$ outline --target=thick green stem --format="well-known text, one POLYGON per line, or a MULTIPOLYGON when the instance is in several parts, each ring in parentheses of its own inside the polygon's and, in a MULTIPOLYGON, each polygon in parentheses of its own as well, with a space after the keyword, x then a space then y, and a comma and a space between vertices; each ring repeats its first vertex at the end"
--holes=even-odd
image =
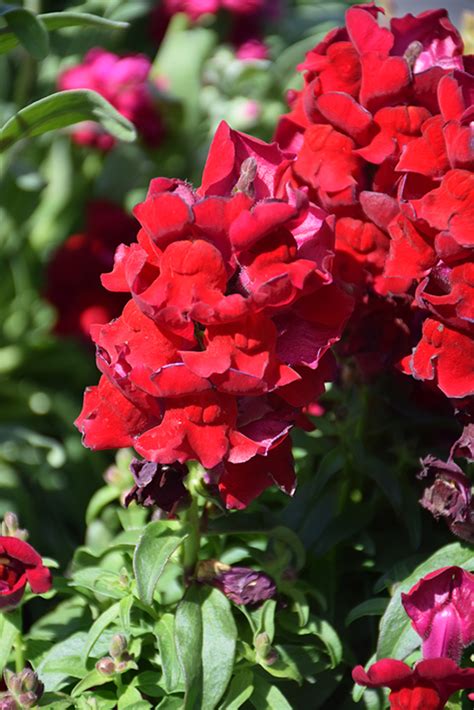
POLYGON ((183 563, 185 580, 188 580, 194 576, 195 569, 198 559, 200 543, 200 522, 198 501, 196 493, 192 493, 191 503, 183 517, 188 527, 188 534, 183 544, 183 563))

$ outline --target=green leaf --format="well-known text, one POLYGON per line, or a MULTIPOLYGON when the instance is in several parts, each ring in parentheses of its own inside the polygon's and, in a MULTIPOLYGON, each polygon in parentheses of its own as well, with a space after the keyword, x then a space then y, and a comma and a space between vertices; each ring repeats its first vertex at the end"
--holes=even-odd
POLYGON ((293 710, 291 705, 287 701, 282 693, 276 685, 270 683, 262 677, 256 675, 254 679, 254 692, 250 699, 251 702, 257 710, 293 710))
POLYGON ((117 710, 146 710, 152 706, 148 701, 144 700, 138 690, 131 686, 127 686, 120 697, 117 706, 117 710))
POLYGON ((206 594, 201 606, 203 635, 202 648, 203 688, 202 710, 213 710, 223 696, 231 678, 235 658, 237 634, 237 630, 229 600, 217 588, 209 591, 203 589, 202 592, 206 594))
POLYGON ((126 635, 130 635, 131 614, 131 610, 133 605, 134 598, 132 594, 120 600, 119 605, 119 611, 120 621, 123 631, 126 635))
POLYGON ((0 8, 0 15, 6 22, 8 27, 16 41, 15 43, 21 43, 30 54, 36 59, 40 60, 47 56, 49 49, 49 38, 46 30, 41 20, 28 10, 12 5, 2 5, 0 8))
POLYGON ((389 601, 387 598, 373 598, 368 600, 367 600, 356 606, 350 611, 345 620, 345 625, 348 626, 358 619, 368 616, 382 616, 387 608, 389 601))
POLYGON ((238 710, 251 696, 254 690, 253 679, 253 672, 250 670, 243 670, 235 675, 232 679, 223 703, 219 706, 219 710, 238 710))
POLYGON ((331 661, 331 667, 334 668, 341 662, 343 649, 339 637, 332 626, 324 620, 314 616, 312 616, 308 625, 306 628, 308 633, 310 633, 318 637, 324 645, 331 661))
POLYGON ((174 616, 168 613, 163 615, 156 625, 155 630, 160 654, 164 685, 165 690, 169 693, 176 691, 179 687, 180 682, 182 675, 175 645, 174 630, 174 616))
POLYGON ((178 606, 175 618, 174 631, 175 644, 179 661, 185 681, 186 690, 184 702, 182 706, 183 710, 194 710, 200 707, 203 683, 201 658, 203 639, 202 617, 201 613, 199 589, 194 586, 187 590, 184 597, 178 606))
POLYGON ((94 668, 81 679, 76 685, 71 692, 71 697, 80 697, 84 691, 94 687, 103 685, 113 681, 114 680, 113 676, 106 676, 95 668, 94 668))
POLYGON ((434 570, 453 565, 462 567, 470 571, 474 570, 474 552, 470 547, 461 543, 453 543, 439 550, 423 563, 416 568, 413 573, 397 586, 392 598, 381 621, 379 639, 377 649, 377 658, 391 657, 396 659, 403 660, 419 646, 421 642, 419 637, 411 626, 411 621, 404 610, 401 601, 401 592, 407 593, 417 581, 434 570))
POLYGON ((17 610, 12 612, 4 612, 0 614, 0 674, 2 673, 7 663, 17 635, 21 628, 21 619, 20 614, 17 610))
POLYGON ((120 602, 117 602, 104 611, 95 621, 92 625, 88 633, 84 651, 85 658, 88 657, 94 645, 103 632, 120 614, 120 602))
MULTIPOLYGON (((109 20, 102 17, 87 13, 81 13, 64 11, 58 12, 40 14, 32 17, 38 22, 48 31, 56 30, 74 26, 81 27, 97 27, 109 30, 127 28, 129 23, 109 20)), ((14 48, 21 42, 21 38, 15 34, 12 27, 12 31, 4 30, 0 30, 0 54, 7 52, 14 48)), ((27 12, 25 9, 21 12, 27 12)))
POLYGON ((255 637, 262 633, 267 633, 269 638, 269 642, 272 643, 275 635, 275 622, 276 600, 272 599, 268 599, 257 611, 258 617, 256 632, 255 637))
POLYGON ((118 499, 121 493, 120 489, 114 486, 108 486, 98 489, 89 501, 86 513, 86 524, 89 525, 98 515, 104 507, 113 501, 118 499))
POLYGON ((127 591, 122 584, 120 575, 100 567, 86 567, 73 573, 72 578, 69 582, 69 586, 92 591, 96 596, 116 599, 120 599, 127 595, 127 591))
POLYGON ((87 636, 86 632, 79 632, 71 636, 65 640, 53 646, 42 659, 36 670, 47 691, 56 691, 67 684, 67 679, 71 677, 80 679, 86 674, 86 670, 84 656, 84 648, 87 636))
POLYGON ((144 532, 139 541, 133 559, 133 566, 137 584, 137 589, 140 600, 148 605, 152 603, 154 591, 157 583, 173 553, 180 547, 187 535, 183 533, 179 534, 163 534, 163 527, 158 520, 147 525, 144 532))
POLYGON ((79 122, 89 120, 99 122, 105 130, 117 138, 126 141, 133 141, 136 137, 135 127, 107 101, 96 92, 85 89, 58 92, 30 104, 9 119, 0 130, 0 150, 4 150, 23 138, 37 136, 49 131, 72 125, 79 122))

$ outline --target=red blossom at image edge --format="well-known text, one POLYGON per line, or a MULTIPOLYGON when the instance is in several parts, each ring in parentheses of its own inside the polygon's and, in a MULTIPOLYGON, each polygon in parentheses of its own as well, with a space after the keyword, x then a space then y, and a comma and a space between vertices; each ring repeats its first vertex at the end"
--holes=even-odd
POLYGON ((7 611, 18 605, 28 584, 34 594, 43 594, 50 590, 52 583, 50 570, 43 565, 41 556, 29 544, 18 538, 7 536, 0 536, 0 610, 7 611))
POLYGON ((410 618, 414 629, 422 639, 423 659, 442 657, 450 658, 457 663, 461 661, 462 650, 474 642, 474 575, 460 567, 453 566, 435 570, 421 579, 406 593, 401 595, 403 607, 410 618))
POLYGON ((434 658, 418 662, 413 669, 400 660, 386 658, 376 662, 366 672, 362 666, 357 666, 352 672, 353 680, 358 684, 373 688, 388 687, 391 691, 389 697, 391 710, 442 710, 451 696, 460 689, 469 689, 474 687, 474 668, 459 668, 455 662, 447 658, 434 658))
POLYGON ((324 382, 332 378, 335 364, 329 348, 339 339, 354 301, 332 278, 334 236, 331 217, 309 200, 305 190, 289 188, 276 196, 275 181, 283 157, 278 147, 233 131, 223 122, 214 137, 199 190, 179 180, 157 178, 151 182, 146 200, 133 210, 141 226, 136 242, 118 247, 112 272, 102 277, 103 285, 112 292, 127 293, 130 298, 120 316, 109 324, 92 326, 91 335, 97 347, 97 365, 102 374, 99 385, 86 390, 83 409, 76 423, 88 447, 96 449, 132 446, 145 459, 162 465, 198 460, 206 470, 209 485, 217 487, 227 507, 242 508, 273 483, 291 495, 295 481, 289 433, 293 426, 311 427, 302 412, 324 391, 324 382))
POLYGON ((353 355, 367 377, 398 363, 403 371, 454 400, 458 408, 464 408, 474 393, 473 345, 474 297, 473 231, 474 211, 473 139, 474 57, 463 55, 463 42, 444 9, 392 19, 389 27, 379 27, 377 17, 383 10, 373 5, 358 5, 347 10, 345 27, 333 30, 311 51, 299 68, 304 74, 304 89, 289 92, 290 112, 279 120, 275 136, 286 157, 279 168, 281 189, 307 187, 310 200, 336 215, 336 247, 335 274, 351 286, 358 303, 343 344, 343 355, 353 355))
POLYGON ((104 323, 119 315, 127 300, 124 295, 107 292, 101 285, 100 275, 113 266, 115 250, 120 243, 129 244, 136 236, 137 222, 117 205, 103 200, 97 200, 88 204, 86 212, 86 224, 83 232, 72 235, 56 250, 49 264, 46 275, 47 285, 44 297, 57 309, 57 320, 54 331, 61 336, 69 336, 89 340, 89 332, 91 324, 104 323))

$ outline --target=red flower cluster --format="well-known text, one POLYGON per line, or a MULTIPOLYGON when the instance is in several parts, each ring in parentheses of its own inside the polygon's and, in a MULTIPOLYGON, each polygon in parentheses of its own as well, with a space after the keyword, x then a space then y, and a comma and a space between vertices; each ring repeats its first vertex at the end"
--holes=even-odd
POLYGON ((98 386, 86 390, 83 410, 77 421, 86 445, 94 449, 131 446, 146 459, 164 465, 196 459, 209 471, 209 482, 217 484, 227 507, 243 507, 274 482, 289 494, 295 489, 289 432, 296 423, 306 424, 301 410, 319 395, 332 370, 331 344, 337 341, 352 308, 352 299, 332 281, 333 233, 325 212, 311 203, 304 192, 289 187, 285 195, 275 196, 275 179, 283 156, 277 147, 230 130, 222 123, 213 141, 199 190, 177 180, 159 178, 152 181, 146 200, 134 209, 141 226, 137 243, 117 248, 114 270, 102 278, 107 289, 132 294, 120 317, 106 326, 94 326, 90 332, 97 346, 97 364, 103 375, 98 386))
POLYGON ((402 661, 388 658, 375 662, 366 673, 361 665, 354 668, 352 675, 355 682, 370 688, 388 687, 391 691, 389 698, 391 710, 443 710, 451 695, 461 689, 474 687, 474 668, 459 668, 455 662, 447 658, 435 658, 421 661, 412 669, 402 661))
POLYGON ((135 238, 137 227, 136 221, 119 207, 106 201, 95 201, 88 204, 85 232, 70 236, 54 255, 48 268, 46 298, 57 308, 58 318, 55 329, 59 335, 79 337, 89 339, 90 326, 94 323, 105 323, 119 314, 126 301, 122 294, 110 294, 101 287, 100 274, 112 267, 115 250, 120 243, 128 244, 135 238))
MULTIPOLYGON (((405 354, 402 369, 416 378, 436 385, 446 396, 460 400, 474 393, 473 361, 474 277, 472 222, 474 218, 474 151, 472 146, 474 98, 473 58, 462 56, 462 40, 443 9, 391 20, 390 29, 377 25, 377 14, 383 11, 374 5, 356 5, 346 12, 346 27, 333 30, 309 53, 299 70, 305 71, 303 91, 290 93, 291 112, 280 120, 275 136, 289 158, 280 168, 281 179, 295 186, 308 186, 310 198, 325 209, 336 214, 336 271, 359 294, 358 324, 383 311, 403 340, 379 339, 388 351, 382 354, 381 367, 405 354)), ((360 342, 360 329, 353 329, 360 342)))
MULTIPOLYGON (((158 146, 164 136, 164 126, 153 93, 156 88, 149 79, 151 63, 145 55, 137 55, 122 57, 100 48, 94 48, 87 53, 82 63, 63 72, 58 78, 58 86, 60 90, 90 89, 99 93, 113 105, 119 112, 133 123, 144 142, 151 148, 158 146)), ((73 131, 74 140, 78 143, 96 147, 102 150, 111 150, 116 140, 96 123, 85 122, 73 131)))
POLYGON ((27 583, 35 594, 41 594, 50 590, 52 583, 49 568, 44 567, 41 556, 29 544, 13 536, 0 536, 0 610, 5 611, 13 608, 18 605, 24 593, 27 583))

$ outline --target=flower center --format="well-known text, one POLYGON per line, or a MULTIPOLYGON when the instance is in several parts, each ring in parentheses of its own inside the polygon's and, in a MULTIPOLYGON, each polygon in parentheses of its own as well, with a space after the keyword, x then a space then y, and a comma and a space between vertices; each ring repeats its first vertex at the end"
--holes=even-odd
POLYGON ((0 593, 8 591, 15 586, 24 571, 23 565, 18 561, 7 556, 0 556, 0 593))

